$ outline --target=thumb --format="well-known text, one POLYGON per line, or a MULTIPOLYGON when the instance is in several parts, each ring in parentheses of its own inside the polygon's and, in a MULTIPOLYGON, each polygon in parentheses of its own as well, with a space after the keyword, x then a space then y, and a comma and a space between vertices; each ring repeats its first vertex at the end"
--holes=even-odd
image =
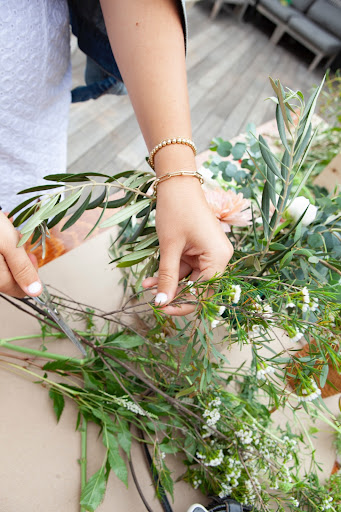
POLYGON ((176 293, 179 280, 179 276, 180 260, 182 252, 177 246, 173 245, 174 246, 168 246, 166 250, 161 250, 160 265, 158 275, 158 283, 157 294, 155 298, 155 305, 162 306, 172 301, 176 293))
POLYGON ((14 279, 23 291, 30 296, 38 296, 42 291, 42 286, 37 271, 31 261, 24 248, 22 247, 12 249, 3 252, 4 257, 14 279))

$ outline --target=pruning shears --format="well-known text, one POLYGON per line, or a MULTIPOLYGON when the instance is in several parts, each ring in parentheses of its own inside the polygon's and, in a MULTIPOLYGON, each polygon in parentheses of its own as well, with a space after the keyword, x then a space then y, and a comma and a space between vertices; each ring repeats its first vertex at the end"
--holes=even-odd
POLYGON ((42 293, 36 297, 32 297, 37 304, 43 308, 60 328, 73 344, 79 349, 82 354, 86 356, 87 354, 84 348, 81 344, 74 332, 71 328, 65 321, 61 315, 53 302, 52 298, 45 284, 42 282, 43 289, 42 293))

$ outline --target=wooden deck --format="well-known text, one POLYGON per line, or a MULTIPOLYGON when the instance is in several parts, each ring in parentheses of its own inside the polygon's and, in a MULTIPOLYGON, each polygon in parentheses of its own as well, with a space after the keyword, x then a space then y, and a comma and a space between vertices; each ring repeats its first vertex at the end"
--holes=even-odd
MULTIPOLYGON (((283 45, 273 46, 269 40, 269 33, 259 27, 259 19, 249 23, 238 23, 233 16, 223 10, 214 21, 209 20, 210 2, 200 2, 188 9, 189 37, 187 64, 194 139, 200 152, 207 149, 212 138, 218 136, 229 139, 243 131, 248 121, 260 125, 274 117, 274 107, 272 101, 264 101, 271 93, 268 76, 280 79, 285 86, 307 93, 312 86, 321 80, 324 71, 308 72, 309 57, 301 53, 298 43, 294 49, 284 41, 283 45)), ((72 172, 125 170, 144 167, 147 151, 128 97, 118 97, 109 95, 94 101, 72 105, 69 129, 68 154, 68 168, 72 172)), ((73 53, 74 85, 83 84, 82 71, 85 56, 77 49, 73 53)))

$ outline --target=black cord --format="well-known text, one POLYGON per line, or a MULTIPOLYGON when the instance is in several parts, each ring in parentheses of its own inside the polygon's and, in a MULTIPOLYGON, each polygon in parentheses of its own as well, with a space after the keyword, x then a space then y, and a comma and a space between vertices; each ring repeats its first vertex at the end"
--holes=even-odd
POLYGON ((137 478, 134 466, 132 462, 132 460, 130 460, 129 463, 130 470, 135 484, 137 490, 140 496, 140 497, 144 504, 148 512, 153 512, 153 511, 150 507, 144 495, 143 494, 137 478))

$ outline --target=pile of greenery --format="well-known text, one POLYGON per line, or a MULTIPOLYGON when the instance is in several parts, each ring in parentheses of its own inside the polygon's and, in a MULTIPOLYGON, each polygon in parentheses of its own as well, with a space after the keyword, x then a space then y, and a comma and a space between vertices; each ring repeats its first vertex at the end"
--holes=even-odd
MULTIPOLYGON (((108 208, 124 207, 100 225, 104 227, 119 225, 120 253, 113 259, 120 268, 130 267, 124 278, 125 289, 133 288, 138 304, 128 300, 118 312, 103 313, 59 297, 55 300, 63 310, 85 316, 88 328, 78 333, 87 349, 87 358, 79 360, 13 345, 13 340, 0 340, 4 347, 49 359, 39 373, 20 367, 23 372, 34 374, 49 390, 58 419, 62 413, 65 397, 74 401, 79 410, 78 423, 83 438, 81 507, 93 512, 102 501, 110 470, 127 484, 126 458, 130 455, 132 436, 149 446, 161 487, 172 495, 174 482, 167 464, 167 454, 182 455, 184 463, 184 479, 207 495, 230 496, 259 510, 341 511, 339 473, 322 486, 311 434, 301 425, 303 413, 309 415, 312 423, 319 417, 340 437, 340 423, 330 412, 321 397, 321 389, 327 384, 330 367, 341 369, 340 264, 341 198, 335 193, 330 194, 312 183, 315 161, 306 167, 315 134, 311 122, 322 83, 305 103, 301 91, 284 90, 279 81, 272 81, 281 152, 273 154, 263 136, 256 138, 253 127, 249 127, 246 143, 232 143, 216 138, 211 145, 212 157, 205 165, 206 188, 208 200, 216 193, 224 200, 240 204, 245 224, 225 226, 236 249, 227 272, 206 282, 183 281, 183 288, 173 303, 191 302, 197 307, 191 319, 177 320, 164 316, 161 310, 143 298, 141 279, 157 271, 159 251, 154 222, 155 199, 149 190, 154 178, 150 172, 134 171, 105 176, 105 184, 95 183, 96 173, 47 176, 50 184, 29 189, 37 195, 18 206, 11 214, 18 214, 14 224, 22 226, 23 244, 33 235, 33 242, 44 244, 50 228, 65 217, 71 206, 75 209, 63 226, 68 229, 87 209, 102 206, 102 213, 96 225, 101 223, 103 212, 108 208), (107 451, 102 465, 90 479, 86 480, 86 426, 90 420, 98 425, 107 451), (249 347, 252 359, 236 369, 218 345, 249 347), (290 412, 297 424, 279 428, 274 422, 272 413, 279 409, 290 412), (127 314, 135 315, 138 311, 138 328, 125 324, 127 314), (125 190, 124 198, 112 199, 108 196, 115 187, 125 190), (96 333, 96 317, 106 320, 107 330, 96 333), (303 470, 303 451, 311 457, 309 472, 303 470), (303 341, 310 347, 304 358, 299 352, 303 341), (102 187, 99 197, 92 199, 97 187, 102 187), (279 336, 279 330, 287 336, 287 344, 279 336), (52 371, 60 377, 57 381, 49 376, 52 371)), ((56 337, 49 322, 41 311, 45 337, 56 337)))

